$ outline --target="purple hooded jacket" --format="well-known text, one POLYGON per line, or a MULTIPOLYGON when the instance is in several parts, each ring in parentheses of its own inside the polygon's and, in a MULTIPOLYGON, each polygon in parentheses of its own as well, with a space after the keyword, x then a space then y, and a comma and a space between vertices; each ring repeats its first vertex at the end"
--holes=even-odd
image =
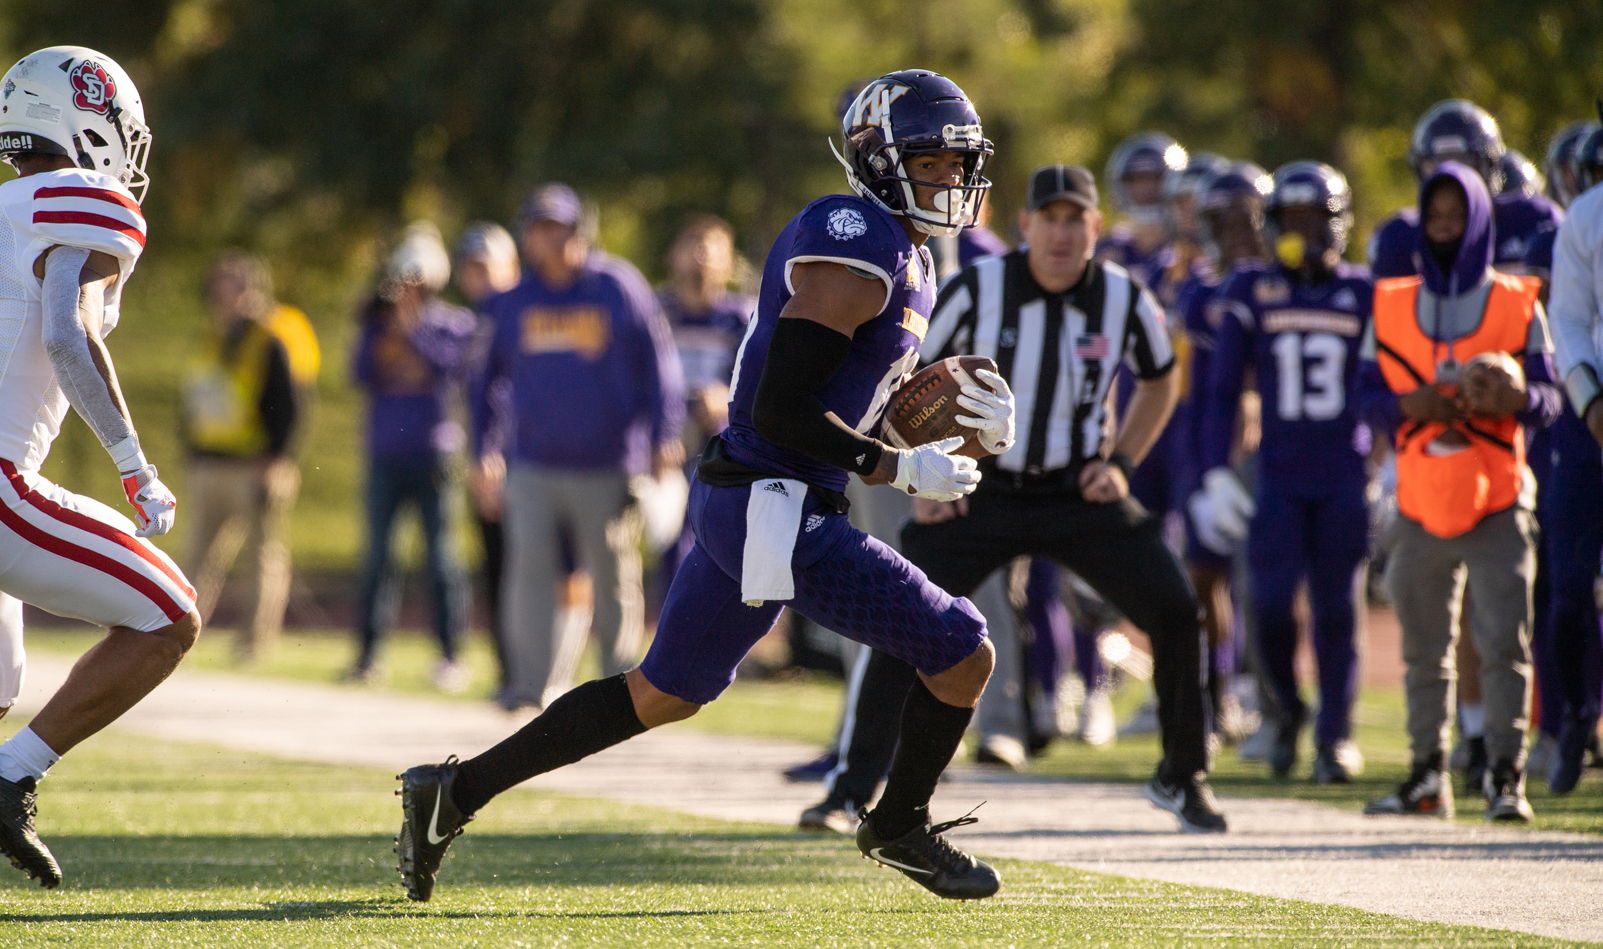
MULTIPOLYGON (((1444 274, 1429 248, 1423 226, 1416 231, 1417 254, 1421 264, 1424 289, 1447 301, 1473 293, 1492 277, 1491 268, 1494 257, 1492 199, 1482 179, 1472 168, 1450 160, 1420 186, 1419 217, 1423 220, 1426 201, 1435 188, 1449 180, 1457 183, 1466 195, 1468 211, 1465 233, 1451 271, 1444 274)), ((1357 382, 1357 404, 1360 417, 1373 431, 1393 434, 1402 417, 1397 394, 1393 393, 1376 361, 1372 343, 1365 347, 1357 382)), ((1527 349, 1522 358, 1529 400, 1526 408, 1515 415, 1519 422, 1528 428, 1542 429, 1554 422, 1562 406, 1554 378, 1550 352, 1541 347, 1527 349)), ((1537 316, 1545 324, 1545 316, 1539 308, 1537 316)), ((1540 335, 1546 337, 1545 327, 1540 335)))

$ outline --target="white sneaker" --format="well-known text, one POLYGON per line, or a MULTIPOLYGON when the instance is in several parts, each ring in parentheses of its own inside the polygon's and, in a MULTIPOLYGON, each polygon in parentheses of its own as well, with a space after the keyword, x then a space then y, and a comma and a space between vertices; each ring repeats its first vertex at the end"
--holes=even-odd
POLYGON ((1079 736, 1086 743, 1094 747, 1106 747, 1115 743, 1118 732, 1110 690, 1105 686, 1092 689, 1087 695, 1081 717, 1079 736))
POLYGON ((982 737, 976 756, 976 761, 981 764, 1004 766, 1014 771, 1023 771, 1027 767, 1028 757, 1025 746, 1017 739, 1007 735, 995 734, 982 737))
POLYGON ((442 659, 435 665, 431 678, 432 684, 438 689, 446 693, 457 694, 466 690, 472 682, 472 674, 464 663, 442 659))
POLYGON ((1274 745, 1277 729, 1271 721, 1263 720, 1255 731, 1244 739, 1238 747, 1238 757, 1244 761, 1266 761, 1270 751, 1274 745))

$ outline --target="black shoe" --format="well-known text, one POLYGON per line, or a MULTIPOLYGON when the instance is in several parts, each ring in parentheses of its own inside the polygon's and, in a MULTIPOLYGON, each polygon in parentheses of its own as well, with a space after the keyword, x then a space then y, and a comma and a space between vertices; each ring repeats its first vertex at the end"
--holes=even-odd
POLYGON ((1466 796, 1482 792, 1488 768, 1489 762, 1484 737, 1477 737, 1465 740, 1469 758, 1463 772, 1466 796))
POLYGON ((1455 815, 1454 799, 1451 783, 1443 769, 1440 755, 1436 755, 1426 761, 1415 763, 1408 779, 1400 785, 1398 791, 1390 795, 1370 801, 1363 810, 1364 815, 1405 815, 1426 816, 1449 819, 1455 815))
POLYGON ((855 829, 855 808, 853 802, 831 793, 825 800, 803 811, 798 822, 798 828, 805 831, 824 832, 833 832, 845 835, 851 835, 855 829))
POLYGON ((36 779, 26 776, 18 783, 0 778, 0 852, 6 855, 12 865, 47 889, 54 888, 62 882, 62 874, 58 864, 50 851, 37 835, 34 823, 36 812, 36 779))
POLYGON ((830 751, 813 760, 787 768, 783 773, 786 780, 793 783, 821 781, 836 767, 839 761, 837 752, 830 751))
POLYGON ((883 840, 877 835, 867 812, 863 810, 856 834, 857 845, 864 857, 898 870, 920 885, 943 898, 964 900, 985 898, 994 895, 1000 888, 1000 876, 990 865, 955 848, 941 834, 956 827, 978 822, 970 816, 932 825, 928 821, 892 841, 883 840))
POLYGON ((403 820, 401 831, 395 839, 398 867, 410 899, 425 903, 431 897, 440 864, 452 840, 463 832, 463 826, 472 819, 472 815, 462 815, 451 798, 451 788, 457 772, 458 760, 453 755, 443 764, 415 766, 396 777, 403 782, 397 793, 402 798, 403 820))
POLYGON ((1283 713, 1276 722, 1276 729, 1273 743, 1267 755, 1267 761, 1276 777, 1283 778, 1288 776, 1296 764, 1298 738, 1306 716, 1305 710, 1299 708, 1283 713))
POLYGON ((1227 821, 1218 807, 1204 772, 1198 772, 1179 782, 1171 782, 1163 778, 1160 770, 1145 786, 1144 794, 1148 801, 1158 808, 1168 811, 1177 817, 1182 833, 1222 833, 1227 831, 1227 821))

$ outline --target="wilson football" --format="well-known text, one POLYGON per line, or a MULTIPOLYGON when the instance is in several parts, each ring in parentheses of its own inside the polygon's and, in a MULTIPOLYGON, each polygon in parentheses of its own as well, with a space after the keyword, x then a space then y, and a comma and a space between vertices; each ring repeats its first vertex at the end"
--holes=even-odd
POLYGON ((978 459, 989 454, 979 441, 977 431, 956 421, 955 416, 971 414, 955 401, 965 384, 989 389, 972 374, 981 369, 998 372, 994 360, 979 356, 954 356, 933 364, 918 372, 893 394, 885 410, 884 440, 893 447, 906 449, 956 436, 964 436, 966 441, 956 454, 978 459))

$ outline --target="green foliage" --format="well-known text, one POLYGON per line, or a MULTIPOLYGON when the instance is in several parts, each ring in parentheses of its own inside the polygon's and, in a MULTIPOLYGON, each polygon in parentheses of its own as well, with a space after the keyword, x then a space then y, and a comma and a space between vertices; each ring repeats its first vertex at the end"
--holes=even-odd
MULTIPOLYGON (((998 230, 1008 231, 1028 169, 1053 160, 1097 168, 1124 134, 1163 127, 1187 145, 1275 164, 1311 156, 1343 167, 1355 186, 1359 236, 1414 194, 1405 156, 1411 124, 1435 100, 1454 95, 1476 99, 1499 116, 1510 144, 1539 159, 1551 133, 1587 114, 1603 81, 1603 6, 1571 0, 1418 0, 771 0, 573 0, 505 5, 481 0, 159 0, 114 5, 83 0, 14 0, 0 7, 0 59, 59 42, 90 45, 118 58, 140 84, 154 132, 149 249, 127 297, 129 317, 111 342, 151 456, 178 482, 173 375, 201 319, 197 274, 218 248, 240 244, 270 257, 281 297, 308 311, 327 348, 320 410, 308 444, 305 489, 291 530, 302 562, 350 566, 359 555, 360 402, 344 380, 351 311, 397 225, 410 218, 431 218, 450 236, 469 219, 509 220, 529 187, 550 178, 573 182, 601 207, 603 242, 658 277, 670 235, 689 211, 715 211, 735 223, 748 257, 761 260, 773 235, 807 201, 845 185, 824 140, 838 129, 837 101, 851 83, 893 69, 920 65, 950 74, 975 100, 999 151, 991 169, 998 230)), ((69 431, 49 472, 104 499, 118 496, 87 432, 69 431)))

